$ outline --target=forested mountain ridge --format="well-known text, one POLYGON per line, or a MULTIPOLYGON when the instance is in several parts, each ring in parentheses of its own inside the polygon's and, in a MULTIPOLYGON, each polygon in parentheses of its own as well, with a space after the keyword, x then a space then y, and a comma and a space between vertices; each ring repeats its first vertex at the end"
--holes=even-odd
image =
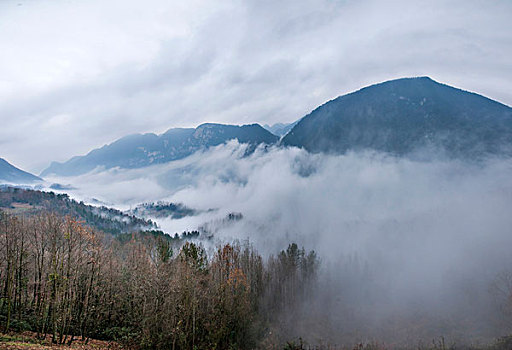
POLYGON ((190 208, 181 203, 171 203, 161 201, 154 203, 143 203, 138 205, 134 208, 127 212, 140 217, 147 217, 164 218, 169 217, 173 219, 179 219, 188 216, 192 216, 197 215, 200 211, 190 208))
POLYGON ((181 128, 171 129, 160 135, 150 133, 146 134, 136 134, 124 137, 112 143, 91 151, 87 155, 74 157, 63 163, 54 162, 41 173, 42 177, 51 174, 66 176, 71 176, 86 173, 98 167, 103 167, 107 169, 115 167, 126 168, 138 168, 180 159, 188 156, 202 149, 222 144, 230 140, 236 139, 241 143, 249 143, 253 149, 260 144, 275 144, 279 138, 257 124, 245 125, 241 126, 207 123, 194 128, 181 128))
POLYGON ((5 182, 9 183, 22 184, 30 184, 35 182, 42 181, 42 179, 34 175, 20 169, 14 166, 1 157, 0 160, 0 183, 5 182))
POLYGON ((52 212, 62 216, 69 216, 84 222, 87 225, 104 232, 112 234, 129 233, 139 231, 152 230, 157 227, 155 223, 150 220, 142 219, 133 215, 129 215, 119 210, 103 206, 99 207, 89 205, 70 199, 69 195, 10 187, 0 187, 0 210, 12 214, 22 214, 31 216, 46 212, 52 212))
POLYGON ((480 95, 439 83, 427 77, 397 79, 369 86, 349 94, 341 96, 320 106, 297 122, 289 124, 277 124, 264 128, 257 124, 238 126, 207 123, 194 128, 181 128, 171 129, 160 135, 150 133, 130 135, 81 156, 74 157, 63 163, 54 162, 42 172, 42 176, 51 175, 70 176, 84 174, 96 168, 138 168, 185 158, 199 150, 218 145, 233 139, 250 144, 249 152, 260 144, 276 144, 280 138, 268 130, 284 136, 280 144, 286 146, 297 146, 312 152, 343 153, 350 150, 373 150, 387 152, 397 155, 406 155, 425 148, 436 148, 451 157, 478 157, 486 155, 512 154, 512 108, 480 95))
POLYGON ((512 108, 480 95, 462 90, 439 83, 427 77, 418 77, 393 80, 370 86, 349 94, 341 96, 320 106, 302 119, 282 140, 282 145, 302 147, 311 152, 324 152, 343 153, 350 150, 362 150, 367 149, 387 152, 397 155, 409 154, 426 147, 432 147, 443 150, 449 157, 478 157, 486 155, 512 154, 512 108))

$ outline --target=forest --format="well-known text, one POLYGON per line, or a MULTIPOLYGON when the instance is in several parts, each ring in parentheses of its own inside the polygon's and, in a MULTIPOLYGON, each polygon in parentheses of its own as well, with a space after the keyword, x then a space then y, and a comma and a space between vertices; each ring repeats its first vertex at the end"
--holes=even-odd
POLYGON ((269 348, 277 345, 292 346, 282 335, 279 315, 293 309, 313 293, 320 261, 313 251, 307 251, 293 243, 276 255, 264 258, 248 244, 235 242, 208 248, 187 240, 164 239, 162 235, 136 234, 121 240, 90 227, 72 217, 43 212, 28 217, 16 216, 0 211, 0 322, 3 333, 31 331, 40 339, 51 338, 52 343, 71 345, 76 340, 100 339, 117 341, 126 348, 143 349, 238 349, 269 348))
MULTIPOLYGON (((364 302, 376 312, 377 306, 365 289, 362 279, 371 280, 366 267, 361 269, 361 276, 347 275, 348 264, 334 267, 342 277, 343 288, 335 285, 336 280, 327 280, 322 276, 320 259, 314 251, 307 251, 293 242, 275 255, 261 255, 248 243, 236 242, 214 246, 211 240, 200 240, 197 230, 172 237, 156 230, 117 235, 106 234, 72 217, 49 212, 42 212, 28 216, 17 216, 0 211, 0 332, 8 338, 0 337, 0 348, 11 335, 30 333, 34 338, 58 346, 70 347, 74 344, 90 344, 97 347, 97 341, 106 341, 127 349, 281 349, 290 350, 313 349, 383 350, 394 349, 430 349, 503 350, 512 348, 512 337, 504 337, 483 345, 462 344, 458 346, 441 336, 430 343, 389 343, 390 339, 400 340, 399 328, 409 333, 411 327, 419 330, 435 326, 449 333, 450 328, 417 314, 413 319, 394 320, 380 339, 361 335, 365 330, 370 334, 371 321, 365 318, 363 309, 357 303, 364 302), (334 312, 341 312, 339 296, 333 300, 332 289, 341 289, 343 293, 344 312, 337 314, 339 324, 346 331, 344 336, 330 322, 334 312), (348 346, 324 341, 337 333, 348 340, 348 346), (300 334, 319 339, 319 343, 313 345, 303 340, 300 334), (346 332, 356 332, 363 341, 353 342, 346 332), (350 295, 356 289, 358 294, 350 295)), ((501 287, 506 287, 511 279, 502 275, 501 287)), ((512 308, 506 302, 504 311, 511 312, 512 308)), ((350 269, 359 263, 353 259, 350 269)), ((412 332, 409 336, 416 337, 419 333, 412 332)))
POLYGON ((73 200, 67 194, 50 192, 7 186, 0 186, 0 209, 11 214, 22 215, 28 216, 45 212, 55 212, 61 215, 68 215, 72 217, 78 218, 83 221, 88 225, 97 228, 103 232, 116 235, 117 234, 143 230, 151 230, 157 228, 156 223, 148 219, 143 219, 134 215, 129 215, 119 210, 103 206, 94 206, 73 200))

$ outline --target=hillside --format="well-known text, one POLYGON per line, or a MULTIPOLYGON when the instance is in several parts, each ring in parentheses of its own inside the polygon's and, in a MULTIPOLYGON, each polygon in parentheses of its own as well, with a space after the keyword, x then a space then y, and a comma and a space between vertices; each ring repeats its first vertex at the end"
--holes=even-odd
POLYGON ((267 130, 276 135, 281 137, 287 134, 299 121, 298 119, 297 121, 290 123, 276 123, 271 125, 265 124, 263 127, 267 130))
POLYGON ((11 187, 0 187, 0 210, 9 213, 14 214, 35 215, 44 212, 54 212, 63 216, 70 216, 78 219, 87 225, 107 233, 113 234, 128 233, 143 230, 151 230, 156 228, 156 224, 149 220, 142 219, 132 215, 128 215, 118 210, 105 207, 97 207, 85 204, 71 199, 65 194, 56 194, 52 192, 47 192, 23 189, 11 187))
POLYGON ((138 217, 170 218, 175 219, 179 219, 184 217, 197 215, 200 211, 190 208, 181 203, 169 203, 160 201, 155 203, 144 203, 137 206, 128 212, 138 217))
POLYGON ((64 163, 54 162, 40 175, 44 176, 52 174, 64 176, 71 176, 86 173, 98 167, 107 169, 115 167, 126 168, 138 168, 160 163, 164 163, 186 157, 202 149, 219 145, 233 139, 237 139, 241 143, 248 143, 254 147, 262 143, 271 144, 278 142, 278 137, 274 135, 257 124, 238 126, 207 123, 201 125, 194 129, 171 129, 161 135, 151 134, 137 134, 124 137, 112 143, 91 151, 87 155, 74 157, 64 163))
POLYGON ((28 184, 34 183, 35 182, 42 181, 42 179, 36 176, 22 170, 14 166, 1 157, 0 160, 0 183, 28 184))
POLYGON ((400 155, 409 154, 426 147, 444 150, 449 157, 478 157, 489 154, 512 154, 512 108, 482 96, 438 83, 427 77, 394 80, 370 86, 349 94, 337 98, 319 107, 303 118, 282 140, 283 145, 302 147, 309 151, 343 153, 349 150, 370 149, 400 155))

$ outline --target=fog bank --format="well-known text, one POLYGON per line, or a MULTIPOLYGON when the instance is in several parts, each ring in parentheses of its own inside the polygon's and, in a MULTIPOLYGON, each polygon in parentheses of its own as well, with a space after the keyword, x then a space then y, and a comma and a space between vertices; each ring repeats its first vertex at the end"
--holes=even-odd
POLYGON ((334 155, 311 154, 295 148, 259 149, 251 156, 244 156, 245 146, 232 142, 175 162, 142 169, 97 171, 80 177, 50 180, 70 183, 78 188, 72 195, 83 199, 85 194, 126 209, 140 202, 163 200, 182 203, 203 213, 177 220, 157 219, 162 229, 171 233, 196 228, 208 221, 215 241, 248 240, 261 252, 274 254, 291 242, 316 250, 322 262, 323 272, 317 298, 306 305, 300 322, 289 331, 310 339, 321 336, 334 342, 365 337, 393 338, 445 336, 478 339, 500 335, 508 325, 496 309, 496 296, 491 286, 499 272, 512 268, 512 214, 512 159, 491 159, 478 163, 442 159, 427 161, 417 161, 369 152, 334 155), (243 213, 243 220, 227 223, 221 219, 231 212, 243 213), (318 318, 324 323, 320 328, 318 318))

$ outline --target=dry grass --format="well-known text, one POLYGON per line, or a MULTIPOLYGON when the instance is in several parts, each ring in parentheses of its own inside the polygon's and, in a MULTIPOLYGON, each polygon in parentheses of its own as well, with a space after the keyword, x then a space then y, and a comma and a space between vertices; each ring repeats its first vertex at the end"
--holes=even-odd
POLYGON ((38 339, 35 333, 29 332, 24 332, 20 334, 0 334, 0 349, 16 350, 21 349, 79 349, 88 350, 111 349, 123 349, 123 347, 115 342, 111 342, 91 339, 86 343, 79 338, 73 341, 72 346, 52 344, 50 335, 45 339, 38 339))

